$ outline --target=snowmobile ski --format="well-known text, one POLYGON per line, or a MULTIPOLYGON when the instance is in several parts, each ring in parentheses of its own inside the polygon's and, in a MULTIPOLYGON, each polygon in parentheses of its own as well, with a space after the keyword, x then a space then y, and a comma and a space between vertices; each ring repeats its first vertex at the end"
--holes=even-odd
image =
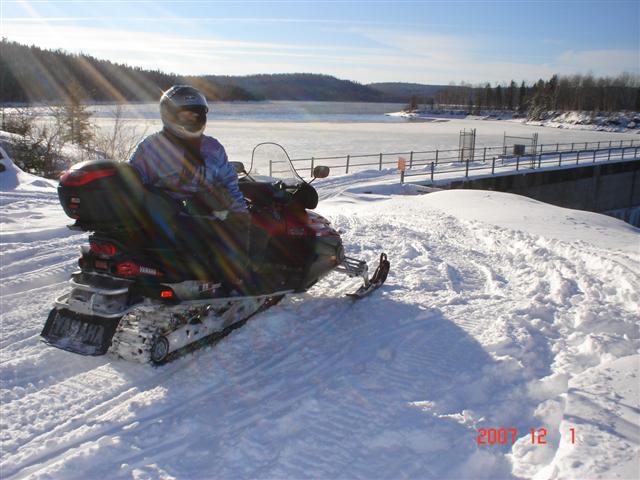
POLYGON ((366 296, 383 285, 388 275, 390 268, 390 264, 385 253, 381 253, 379 263, 373 275, 370 279, 365 279, 364 284, 358 288, 359 289, 354 292, 346 295, 357 300, 366 296))
POLYGON ((346 295, 357 300, 366 296, 383 285, 387 277, 390 267, 390 262, 388 261, 386 253, 381 253, 379 263, 372 277, 368 276, 368 267, 365 261, 345 256, 340 266, 335 270, 351 277, 362 277, 363 281, 363 285, 358 288, 355 292, 346 295))

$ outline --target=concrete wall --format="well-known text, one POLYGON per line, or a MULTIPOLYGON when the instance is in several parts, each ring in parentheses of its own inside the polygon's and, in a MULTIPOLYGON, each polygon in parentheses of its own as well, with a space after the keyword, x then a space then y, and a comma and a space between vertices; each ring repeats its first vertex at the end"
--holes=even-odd
POLYGON ((455 188, 493 190, 519 194, 558 206, 597 212, 604 212, 640 206, 640 158, 634 160, 578 166, 571 168, 518 172, 513 174, 451 182, 447 188, 455 188))

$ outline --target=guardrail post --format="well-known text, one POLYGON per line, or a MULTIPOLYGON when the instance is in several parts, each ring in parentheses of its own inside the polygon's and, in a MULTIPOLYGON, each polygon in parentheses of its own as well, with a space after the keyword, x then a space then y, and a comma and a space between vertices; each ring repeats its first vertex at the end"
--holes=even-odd
POLYGON ((517 171, 519 171, 520 156, 517 156, 516 172, 517 171))
POLYGON ((383 170, 382 169, 382 161, 383 155, 384 154, 380 153, 379 162, 379 171, 383 170))
POLYGON ((430 167, 431 178, 432 184, 434 181, 434 162, 431 162, 430 167))
POLYGON ((401 176, 400 180, 401 184, 404 184, 405 172, 405 170, 401 170, 401 176))
POLYGON ((636 159, 638 156, 638 147, 635 147, 635 153, 634 155, 636 159))
POLYGON ((612 146, 612 141, 609 141, 609 148, 613 147, 612 146))
POLYGON ((348 174, 349 173, 350 159, 350 155, 347 155, 346 164, 346 172, 344 173, 348 174))
POLYGON ((273 176, 272 171, 272 166, 273 160, 270 159, 269 162, 269 176, 271 177, 273 176))
POLYGON ((311 173, 313 173, 314 165, 314 157, 311 157, 311 173))
POLYGON ((585 142, 585 146, 584 150, 587 150, 588 148, 588 142, 585 142))
POLYGON ((596 150, 594 150, 593 155, 593 163, 597 162, 596 161, 596 150))
POLYGON ((465 178, 469 177, 468 176, 469 168, 469 158, 467 157, 466 161, 465 174, 465 178))
POLYGON ((484 147, 483 159, 483 163, 486 163, 486 155, 487 147, 484 147))
POLYGON ((608 156, 607 161, 610 161, 611 157, 611 148, 609 148, 608 152, 608 156))
POLYGON ((601 141, 598 141, 598 149, 600 149, 601 141))
POLYGON ((556 152, 560 151, 559 150, 559 143, 557 143, 556 146, 556 152))
POLYGON ((580 164, 579 163, 580 155, 580 151, 577 152, 576 165, 580 164))
POLYGON ((495 169, 495 157, 493 157, 492 160, 492 169, 491 174, 494 175, 495 169))
POLYGON ((559 159, 559 166, 563 165, 562 164, 562 156, 563 152, 560 152, 559 159))
POLYGON ((542 153, 540 153, 538 163, 538 168, 541 168, 542 157, 542 153))
POLYGON ((436 150, 435 160, 436 166, 438 163, 439 150, 436 150))
POLYGON ((571 147, 571 151, 574 151, 575 147, 574 149, 575 144, 574 143, 570 144, 573 145, 571 147))
POLYGON ((620 148, 624 147, 623 146, 623 140, 621 140, 620 143, 620 148))
POLYGON ((412 169, 413 161, 413 156, 414 152, 412 150, 410 153, 410 157, 409 168, 412 169))
POLYGON ((627 149, 623 148, 622 149, 622 154, 621 159, 624 160, 625 154, 625 150, 627 149))

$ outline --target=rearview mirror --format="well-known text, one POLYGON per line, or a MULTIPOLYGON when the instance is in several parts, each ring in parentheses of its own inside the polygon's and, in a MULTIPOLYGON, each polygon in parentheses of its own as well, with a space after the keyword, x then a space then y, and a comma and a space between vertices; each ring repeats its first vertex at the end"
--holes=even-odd
POLYGON ((326 166, 316 166, 313 170, 312 174, 313 178, 320 178, 320 179, 328 177, 330 172, 330 168, 326 166))
POLYGON ((237 161, 233 161, 228 163, 230 163, 230 164, 234 169, 238 175, 247 173, 244 166, 243 162, 237 161))

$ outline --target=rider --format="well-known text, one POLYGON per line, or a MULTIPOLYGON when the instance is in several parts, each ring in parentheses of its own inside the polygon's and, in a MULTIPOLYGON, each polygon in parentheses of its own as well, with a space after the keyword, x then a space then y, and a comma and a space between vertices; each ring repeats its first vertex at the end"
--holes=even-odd
MULTIPOLYGON (((128 162, 139 172, 142 182, 153 189, 161 189, 184 206, 201 214, 189 223, 180 225, 182 240, 186 240, 187 246, 198 251, 210 252, 212 243, 217 250, 223 249, 224 255, 213 258, 214 268, 226 278, 231 278, 232 283, 238 283, 248 265, 248 246, 250 219, 244 198, 239 188, 237 173, 228 160, 224 147, 215 138, 203 134, 207 120, 208 104, 204 95, 194 87, 186 85, 175 85, 164 92, 160 100, 160 111, 163 127, 161 131, 151 135, 141 142, 128 162), (210 215, 213 210, 225 210, 229 214, 222 223, 210 215)), ((176 226, 165 226, 165 230, 175 230, 176 226)), ((157 219, 164 223, 168 219, 157 219)))

